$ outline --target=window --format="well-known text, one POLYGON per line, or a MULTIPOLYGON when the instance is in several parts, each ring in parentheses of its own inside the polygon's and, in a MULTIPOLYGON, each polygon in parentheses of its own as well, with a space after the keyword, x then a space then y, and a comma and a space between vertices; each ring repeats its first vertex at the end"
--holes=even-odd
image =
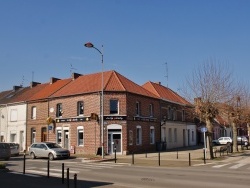
POLYGON ((140 116, 140 102, 136 102, 136 116, 140 116))
POLYGON ((185 121, 185 110, 182 110, 182 121, 185 121))
POLYGON ((176 108, 173 108, 172 111, 172 119, 175 120, 177 119, 177 113, 176 115, 177 111, 176 113, 176 108))
POLYGON ((10 134, 10 142, 16 142, 16 135, 17 134, 14 133, 10 134))
POLYGON ((154 144, 155 142, 155 130, 153 126, 151 126, 150 129, 150 144, 154 144))
POLYGON ((84 112, 84 105, 83 101, 78 101, 77 104, 77 115, 79 116, 83 116, 84 112))
POLYGON ((34 105, 31 109, 31 119, 36 119, 36 107, 34 105))
POLYGON ((129 132, 129 145, 133 145, 133 131, 131 129, 129 132))
POLYGON ((31 130, 31 143, 35 143, 36 141, 36 131, 33 127, 31 130))
POLYGON ((174 128, 174 142, 177 142, 177 128, 174 128))
POLYGON ((169 128, 169 133, 168 131, 169 137, 168 135, 169 139, 169 142, 172 143, 172 130, 173 129, 169 128))
POLYGON ((77 126, 77 145, 79 146, 83 146, 84 144, 84 138, 83 134, 84 130, 83 132, 83 126, 79 126, 78 128, 77 126))
POLYGON ((192 129, 192 132, 191 141, 194 142, 194 131, 192 129))
POLYGON ((168 107, 168 119, 171 119, 171 107, 168 107))
POLYGON ((141 126, 137 126, 136 129, 136 143, 137 145, 141 145, 142 143, 142 133, 141 126))
POLYGON ((110 114, 118 114, 119 110, 118 111, 119 107, 119 101, 115 99, 111 99, 110 102, 110 114))
POLYGON ((17 121, 17 110, 15 109, 11 109, 10 114, 10 121, 12 122, 17 121))
POLYGON ((154 115, 154 109, 153 104, 150 104, 149 107, 149 111, 150 117, 153 117, 154 115))
POLYGON ((56 130, 56 143, 60 145, 62 144, 62 131, 60 130, 56 130))
POLYGON ((57 105, 56 113, 56 117, 62 117, 62 113, 63 113, 62 109, 62 105, 63 104, 59 103, 57 105))

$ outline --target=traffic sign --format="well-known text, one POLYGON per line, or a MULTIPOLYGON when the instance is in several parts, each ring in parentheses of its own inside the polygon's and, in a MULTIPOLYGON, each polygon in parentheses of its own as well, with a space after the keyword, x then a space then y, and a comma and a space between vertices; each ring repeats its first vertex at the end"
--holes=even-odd
POLYGON ((202 127, 201 130, 201 132, 207 132, 207 127, 202 127))

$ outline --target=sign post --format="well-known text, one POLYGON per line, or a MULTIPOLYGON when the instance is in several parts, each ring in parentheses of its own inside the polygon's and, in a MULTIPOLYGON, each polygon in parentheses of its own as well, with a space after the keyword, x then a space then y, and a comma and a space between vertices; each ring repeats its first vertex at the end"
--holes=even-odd
POLYGON ((204 139, 204 146, 205 158, 206 160, 206 140, 205 133, 207 132, 207 128, 206 127, 202 127, 201 130, 202 133, 203 131, 204 139))

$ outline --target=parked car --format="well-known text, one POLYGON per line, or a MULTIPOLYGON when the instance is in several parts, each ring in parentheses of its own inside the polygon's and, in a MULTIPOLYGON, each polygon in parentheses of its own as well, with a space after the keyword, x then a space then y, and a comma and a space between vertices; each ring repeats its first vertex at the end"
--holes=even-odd
POLYGON ((0 159, 9 160, 11 156, 11 151, 10 147, 8 143, 0 143, 0 159))
POLYGON ((20 151, 19 144, 17 143, 6 143, 10 145, 11 152, 11 156, 18 156, 20 151))
POLYGON ((249 144, 248 138, 245 136, 237 136, 237 144, 239 145, 243 145, 248 146, 249 144))
POLYGON ((219 145, 232 144, 233 142, 231 138, 232 137, 221 137, 216 140, 213 140, 212 143, 216 145, 219 145))
POLYGON ((30 155, 32 159, 34 159, 38 157, 45 157, 50 159, 48 160, 53 160, 59 158, 69 158, 70 156, 70 151, 61 147, 61 146, 55 143, 51 142, 41 142, 39 143, 34 143, 30 146, 29 151, 29 155, 30 155))

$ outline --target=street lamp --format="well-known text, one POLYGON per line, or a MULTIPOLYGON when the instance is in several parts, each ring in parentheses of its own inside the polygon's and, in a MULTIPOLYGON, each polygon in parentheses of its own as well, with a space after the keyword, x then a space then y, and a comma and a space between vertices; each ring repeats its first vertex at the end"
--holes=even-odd
POLYGON ((102 158, 104 158, 104 132, 103 134, 104 128, 104 116, 103 118, 104 112, 104 96, 103 91, 104 87, 103 89, 104 85, 103 87, 104 82, 103 79, 104 81, 103 76, 103 53, 92 44, 92 43, 89 42, 83 45, 88 48, 93 48, 98 51, 101 55, 102 70, 102 74, 101 89, 101 134, 102 150, 102 158))

